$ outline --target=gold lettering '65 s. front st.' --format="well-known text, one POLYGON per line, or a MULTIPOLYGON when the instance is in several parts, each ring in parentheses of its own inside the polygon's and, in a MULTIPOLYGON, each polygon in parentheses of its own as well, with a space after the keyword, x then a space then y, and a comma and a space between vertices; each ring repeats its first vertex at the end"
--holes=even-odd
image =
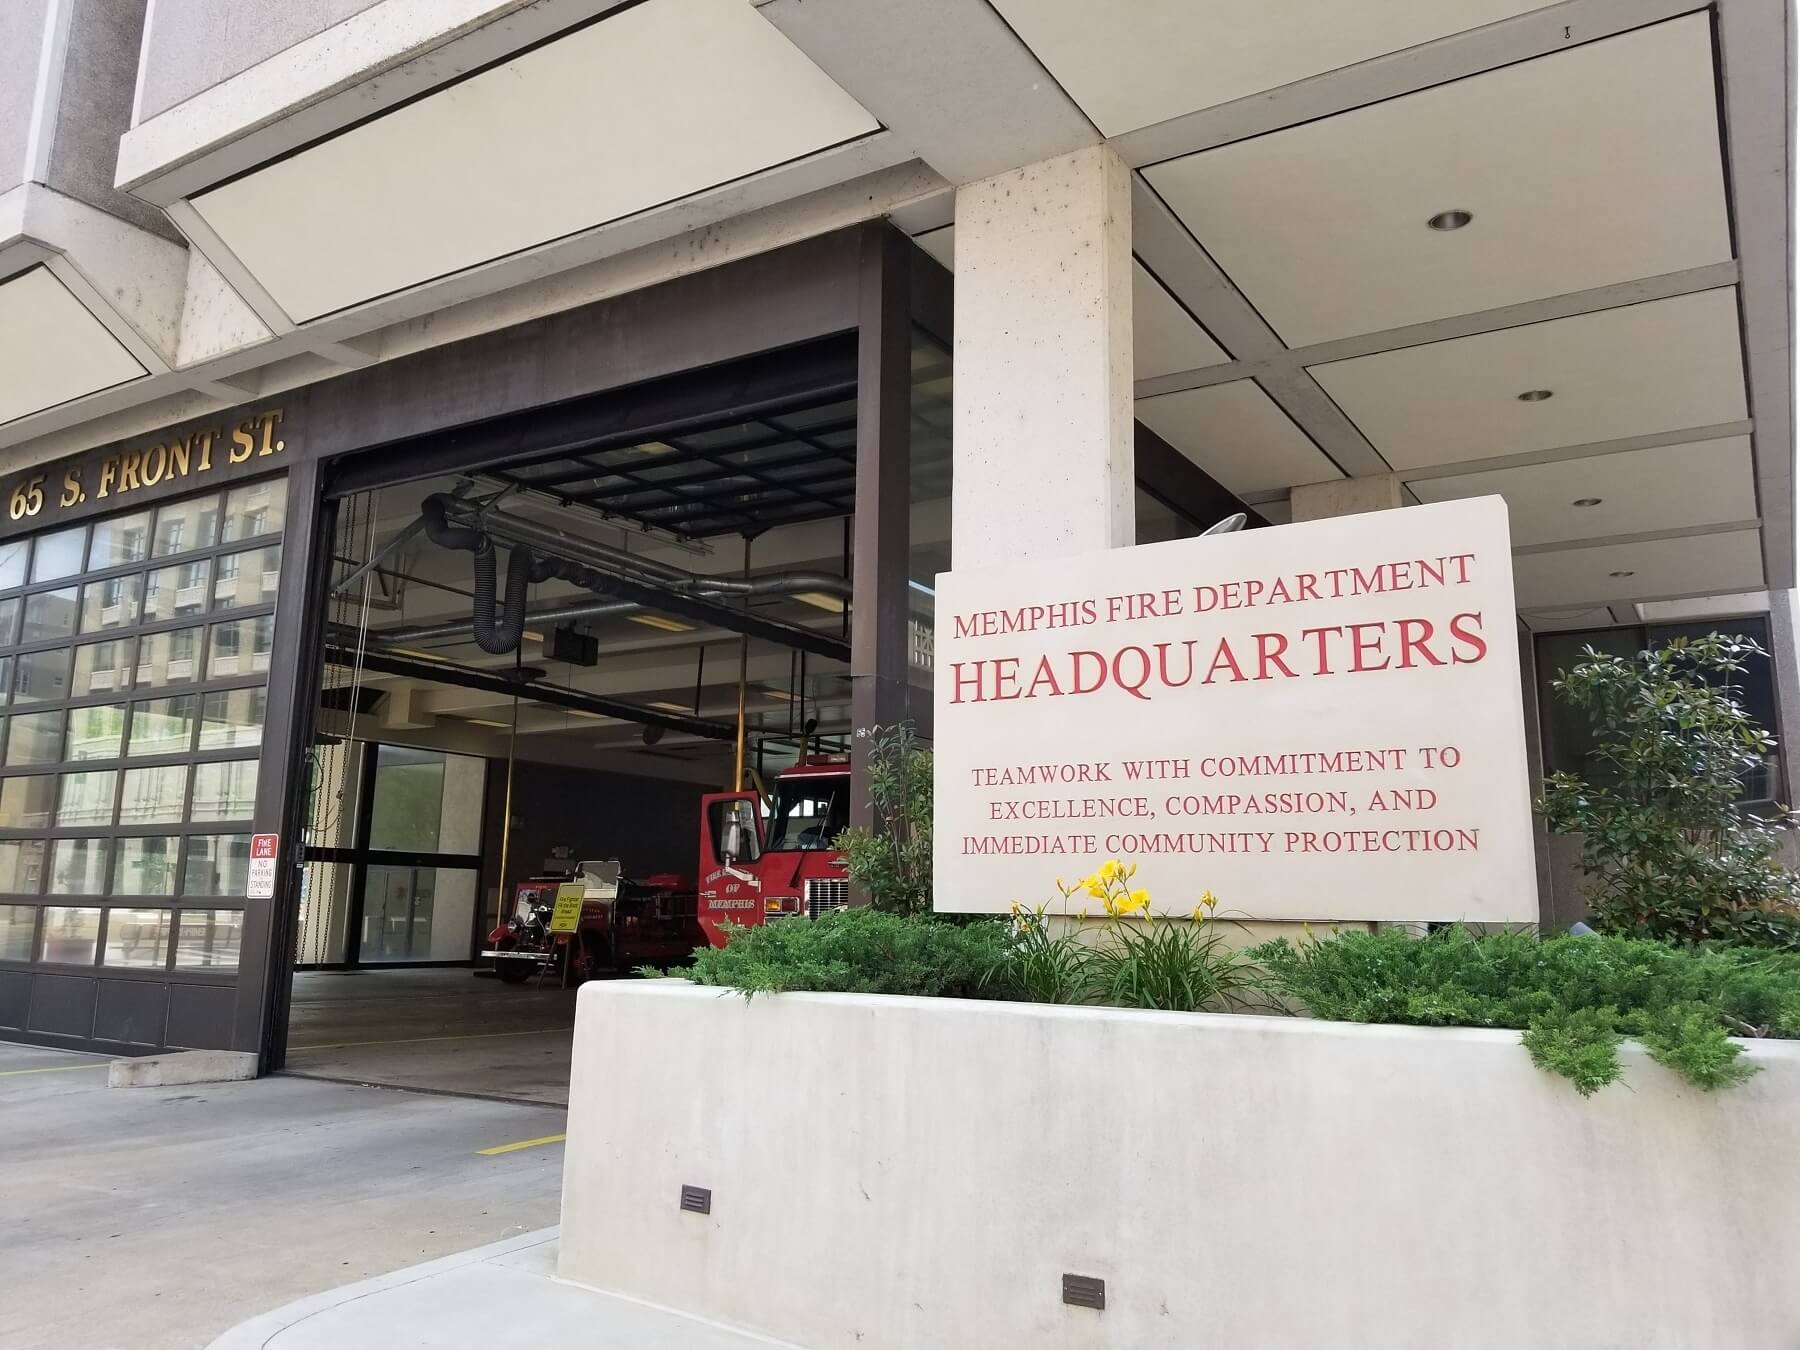
MULTIPOLYGON (((286 448, 286 442, 276 434, 285 414, 278 408, 251 414, 230 427, 218 426, 169 437, 146 447, 123 451, 95 462, 89 460, 68 466, 62 473, 55 508, 66 509, 88 501, 124 497, 139 491, 209 475, 217 465, 242 465, 257 458, 275 455, 286 448)), ((46 504, 45 474, 25 478, 13 488, 8 501, 8 516, 13 522, 38 516, 46 504)))

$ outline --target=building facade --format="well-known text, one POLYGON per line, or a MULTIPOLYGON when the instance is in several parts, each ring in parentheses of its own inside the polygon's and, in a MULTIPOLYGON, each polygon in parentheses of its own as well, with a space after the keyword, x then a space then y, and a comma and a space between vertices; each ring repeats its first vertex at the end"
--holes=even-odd
MULTIPOLYGON (((1466 0, 1312 8, 1213 0, 914 0, 340 0, 303 6, 235 0, 25 0, 0 22, 0 712, 0 1037, 111 1050, 226 1047, 281 1063, 292 966, 468 961, 529 861, 558 843, 616 854, 645 874, 691 865, 697 792, 840 752, 863 775, 857 729, 911 718, 929 733, 933 577, 942 570, 1190 535, 1239 510, 1256 527, 1498 493, 1510 509, 1533 771, 1581 764, 1583 737, 1546 692, 1585 645, 1620 651, 1725 626, 1768 648, 1744 695, 1777 736, 1800 727, 1793 466, 1793 16, 1784 0, 1466 0), (486 528, 519 560, 522 613, 481 611, 486 528)), ((1542 841, 1538 903, 1546 925, 1580 917, 1569 841, 1542 841)), ((1800 769, 1785 740, 1746 796, 1787 802, 1800 769)))

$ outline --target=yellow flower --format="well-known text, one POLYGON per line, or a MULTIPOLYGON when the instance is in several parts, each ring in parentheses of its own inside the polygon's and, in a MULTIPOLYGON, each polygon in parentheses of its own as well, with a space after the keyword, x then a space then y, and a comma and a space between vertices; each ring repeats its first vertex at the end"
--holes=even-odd
POLYGON ((1107 899, 1109 893, 1104 883, 1097 877, 1087 879, 1086 890, 1089 896, 1103 900, 1107 899))
POLYGON ((1122 864, 1116 860, 1107 860, 1101 866, 1096 875, 1103 880, 1111 880, 1121 876, 1124 871, 1122 864))
POLYGON ((1191 918, 1197 922, 1203 922, 1209 917, 1208 912, 1204 904, 1197 904, 1192 911, 1191 918))
POLYGON ((1134 863, 1127 868, 1124 874, 1127 878, 1134 877, 1138 869, 1137 865, 1134 863))
POLYGON ((1217 906, 1218 900, 1216 896, 1209 890, 1203 892, 1199 903, 1209 910, 1217 906))
POLYGON ((1015 918, 1023 915, 1024 911, 1022 904, 1015 899, 1011 904, 1011 913, 1015 918))
POLYGON ((1117 913, 1124 914, 1134 913, 1148 908, 1150 897, 1148 891, 1144 889, 1136 889, 1121 897, 1117 902, 1117 913))

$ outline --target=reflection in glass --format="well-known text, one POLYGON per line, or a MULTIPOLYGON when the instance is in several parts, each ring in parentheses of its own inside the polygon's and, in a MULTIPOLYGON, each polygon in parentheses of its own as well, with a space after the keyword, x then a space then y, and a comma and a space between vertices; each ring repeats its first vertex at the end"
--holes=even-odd
POLYGON ((178 839, 171 837, 150 837, 146 838, 125 838, 118 841, 112 892, 116 895, 140 895, 173 896, 176 888, 178 839))
POLYGON ((77 620, 76 588, 69 587, 34 593, 24 598, 23 626, 19 642, 25 644, 67 638, 74 634, 77 620))
POLYGON ((86 571, 93 572, 144 560, 147 555, 150 513, 143 513, 103 520, 95 524, 86 571))
POLYGON ((38 910, 35 906, 0 905, 0 961, 29 961, 32 956, 32 945, 35 934, 38 910))
POLYGON ((218 558, 213 607, 216 611, 273 603, 276 597, 281 559, 281 545, 272 545, 262 548, 218 558))
POLYGON ((196 701, 194 694, 139 701, 133 704, 128 752, 129 756, 166 755, 185 753, 190 748, 196 701))
POLYGON ((136 573, 86 585, 82 589, 80 625, 83 633, 91 633, 135 624, 140 616, 140 597, 143 577, 136 573))
POLYGON ((43 933, 40 948, 40 957, 43 961, 71 964, 92 965, 96 954, 101 910, 97 908, 50 907, 44 910, 43 933))
POLYGON ((172 915, 165 909, 114 909, 108 911, 103 964, 113 966, 160 968, 166 963, 172 915))
POLYGON ((263 616, 215 625, 212 629, 211 647, 207 663, 207 679, 220 679, 266 673, 269 667, 274 625, 273 615, 263 616))
POLYGON ((266 687, 212 693, 205 695, 199 746, 203 750, 254 746, 260 744, 266 707, 266 687))
POLYGON ((253 815, 259 762, 255 760, 231 760, 196 765, 193 804, 189 819, 196 821, 211 821, 248 819, 253 815))
POLYGON ((67 754, 66 758, 72 761, 118 758, 124 731, 125 709, 123 704, 71 709, 67 754))
POLYGON ((128 637, 76 646, 72 688, 74 697, 108 693, 127 689, 131 681, 132 658, 135 639, 128 637))
POLYGON ((205 608, 211 564, 209 560, 201 559, 152 570, 147 575, 144 610, 146 621, 155 622, 197 614, 205 608))
POLYGON ((0 544, 0 589, 11 589, 24 584, 26 576, 26 565, 29 540, 19 539, 0 544))
POLYGON ((35 894, 42 889, 47 844, 42 840, 0 840, 0 892, 15 894, 35 894))
POLYGON ((232 489, 227 496, 222 542, 231 542, 277 532, 283 529, 286 497, 286 479, 277 479, 232 489))
POLYGON ((175 962, 177 967, 202 968, 235 968, 238 962, 243 916, 242 911, 216 909, 184 912, 180 915, 175 962))
POLYGON ((82 569, 86 530, 84 526, 37 537, 30 578, 33 583, 79 574, 82 569))
POLYGON ((217 541, 218 501, 216 497, 209 496, 163 506, 158 510, 154 536, 153 557, 163 557, 212 546, 217 541))
POLYGON ((185 764, 126 770, 119 822, 125 824, 175 823, 182 820, 189 768, 185 764))
POLYGON ((199 676, 199 650, 202 630, 196 627, 142 636, 135 670, 135 682, 139 688, 152 688, 195 681, 199 676))
POLYGON ((11 645, 15 640, 16 630, 22 602, 19 596, 0 601, 0 645, 11 645))
POLYGON ((53 842, 49 889, 52 894, 98 895, 104 891, 107 871, 108 839, 61 839, 53 842))
POLYGON ((248 834, 189 836, 186 865, 182 880, 182 893, 186 896, 242 896, 247 888, 250 839, 248 834))
POLYGON ((109 825, 113 822, 116 770, 102 770, 60 774, 61 789, 55 821, 57 828, 79 828, 109 825))
POLYGON ((13 701, 19 703, 59 700, 67 696, 70 653, 69 648, 58 648, 40 652, 20 654, 15 659, 15 678, 13 701))
POLYGON ((8 721, 5 762, 8 767, 16 766, 55 763, 61 758, 64 714, 60 711, 13 716, 8 721))
POLYGON ((50 822, 58 781, 56 775, 31 775, 0 779, 0 828, 15 829, 37 829, 46 827, 50 822))

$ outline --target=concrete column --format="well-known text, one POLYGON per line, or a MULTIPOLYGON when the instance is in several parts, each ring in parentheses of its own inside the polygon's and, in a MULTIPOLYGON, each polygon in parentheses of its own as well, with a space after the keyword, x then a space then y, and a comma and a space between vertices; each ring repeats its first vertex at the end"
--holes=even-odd
POLYGON ((1295 487, 1290 492, 1291 517, 1294 523, 1402 507, 1406 504, 1400 480, 1396 474, 1373 477, 1342 479, 1295 487))
POLYGON ((1098 145, 959 188, 956 209, 953 567, 981 566, 1130 545, 1134 540, 1132 266, 1129 170, 1111 148, 1098 145))
POLYGON ((1769 591, 1770 621, 1770 652, 1775 676, 1778 726, 1774 728, 1785 780, 1785 802, 1800 799, 1800 621, 1800 592, 1789 589, 1769 591))

